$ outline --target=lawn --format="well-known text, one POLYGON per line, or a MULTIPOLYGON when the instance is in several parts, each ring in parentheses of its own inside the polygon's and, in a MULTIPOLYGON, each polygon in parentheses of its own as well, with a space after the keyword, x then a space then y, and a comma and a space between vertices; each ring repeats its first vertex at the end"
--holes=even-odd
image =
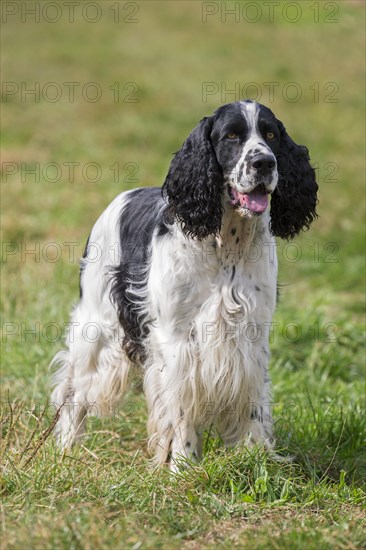
POLYGON ((52 2, 2 2, 2 243, 2 385, 1 548, 137 549, 142 548, 289 548, 365 548, 366 501, 364 327, 364 65, 364 2, 209 2, 189 1, 151 2, 52 2), (49 362, 61 345, 69 313, 78 296, 78 261, 93 222, 117 193, 136 186, 161 186, 172 156, 198 121, 220 105, 245 96, 259 100, 271 108, 297 142, 307 144, 319 177, 319 220, 294 243, 278 242, 280 298, 273 325, 271 371, 274 385, 273 402, 278 453, 295 457, 292 462, 278 462, 258 449, 224 449, 215 434, 207 433, 203 463, 172 478, 167 471, 150 469, 145 426, 147 414, 138 371, 134 374, 124 403, 111 418, 89 420, 89 432, 81 447, 62 454, 56 449, 51 432, 54 414, 49 404, 49 362))

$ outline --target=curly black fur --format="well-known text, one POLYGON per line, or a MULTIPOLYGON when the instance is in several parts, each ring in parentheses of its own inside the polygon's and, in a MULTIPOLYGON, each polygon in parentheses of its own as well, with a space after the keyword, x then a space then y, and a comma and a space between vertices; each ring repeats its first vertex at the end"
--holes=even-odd
POLYGON ((288 135, 282 122, 277 121, 281 136, 281 149, 277 156, 279 179, 277 187, 272 196, 271 203, 271 216, 270 227, 272 234, 287 240, 293 238, 303 229, 308 229, 312 221, 317 217, 316 210, 318 186, 315 177, 315 170, 310 164, 308 150, 305 146, 297 145, 288 135))
POLYGON ((223 211, 222 200, 222 194, 224 182, 222 172, 217 160, 210 138, 210 133, 212 129, 212 117, 202 119, 200 123, 191 133, 173 159, 167 176, 163 186, 163 196, 167 197, 171 212, 180 222, 185 235, 201 240, 212 234, 217 234, 220 230, 223 211))
POLYGON ((143 316, 143 290, 146 283, 147 267, 151 254, 150 249, 154 231, 160 236, 167 234, 169 230, 165 222, 163 210, 165 206, 161 198, 160 188, 139 188, 130 193, 123 208, 119 222, 120 242, 124 244, 120 251, 121 261, 117 266, 110 268, 112 279, 110 298, 117 308, 119 320, 124 332, 122 347, 131 361, 143 361, 145 357, 144 340, 149 332, 149 328, 143 316))

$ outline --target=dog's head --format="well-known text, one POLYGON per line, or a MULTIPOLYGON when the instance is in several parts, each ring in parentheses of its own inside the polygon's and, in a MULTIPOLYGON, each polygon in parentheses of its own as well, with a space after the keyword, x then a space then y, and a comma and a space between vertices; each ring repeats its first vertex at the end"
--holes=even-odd
POLYGON ((310 165, 307 147, 297 145, 288 135, 283 124, 263 105, 247 100, 222 106, 210 117, 204 118, 189 136, 172 161, 163 189, 173 214, 180 222, 183 230, 187 235, 200 239, 219 233, 224 208, 226 204, 236 210, 239 215, 246 217, 260 216, 269 206, 269 195, 271 195, 271 217, 270 226, 273 234, 286 239, 294 237, 302 229, 307 228, 316 216, 317 188, 314 169, 310 165))

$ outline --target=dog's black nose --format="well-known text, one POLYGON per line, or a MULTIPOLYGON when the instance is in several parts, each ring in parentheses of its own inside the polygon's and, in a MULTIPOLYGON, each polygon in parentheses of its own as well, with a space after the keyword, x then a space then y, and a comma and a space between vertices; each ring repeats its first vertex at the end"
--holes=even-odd
POLYGON ((252 167, 256 169, 258 172, 265 173, 270 171, 274 168, 276 164, 275 160, 272 156, 263 154, 262 154, 255 156, 251 162, 252 167))

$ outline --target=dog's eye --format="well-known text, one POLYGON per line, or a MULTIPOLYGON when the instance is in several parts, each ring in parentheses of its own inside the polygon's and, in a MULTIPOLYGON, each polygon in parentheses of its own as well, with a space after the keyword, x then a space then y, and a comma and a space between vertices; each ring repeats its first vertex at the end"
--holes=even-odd
POLYGON ((238 135, 234 133, 231 133, 227 134, 226 138, 227 136, 227 138, 232 140, 237 138, 238 136, 238 135))
POLYGON ((266 132, 268 133, 266 135, 267 139, 271 140, 275 138, 275 134, 272 132, 266 132))

